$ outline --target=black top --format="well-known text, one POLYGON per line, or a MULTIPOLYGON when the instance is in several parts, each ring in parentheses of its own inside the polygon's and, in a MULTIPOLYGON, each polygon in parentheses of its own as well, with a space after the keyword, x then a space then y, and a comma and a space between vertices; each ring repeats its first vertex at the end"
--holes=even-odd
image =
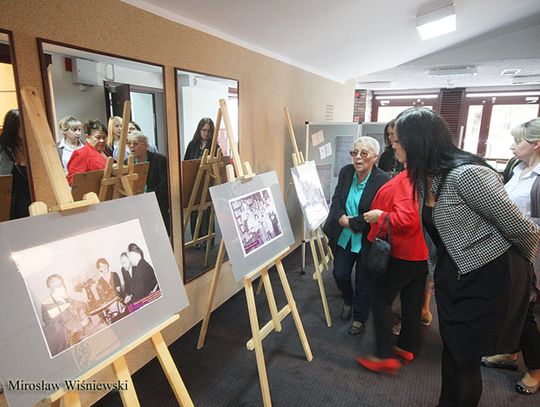
POLYGON ((404 168, 403 164, 398 161, 395 156, 395 153, 393 149, 386 149, 381 155, 377 164, 380 169, 388 173, 393 176, 402 171, 404 168))
MULTIPOLYGON (((345 207, 347 199, 352 183, 355 172, 354 166, 350 164, 345 166, 341 169, 333 197, 328 217, 323 228, 324 233, 327 235, 332 250, 335 251, 339 237, 343 229, 338 221, 342 215, 346 215, 345 207)), ((369 234, 370 225, 364 221, 363 213, 369 211, 373 200, 380 187, 390 179, 390 176, 376 166, 373 166, 371 173, 366 185, 359 203, 359 217, 350 218, 349 223, 353 232, 358 233, 363 233, 362 246, 365 246, 368 232, 369 234)))
POLYGON ((430 237, 433 242, 439 251, 441 247, 442 242, 439 234, 434 224, 433 219, 433 209, 435 208, 425 205, 424 205, 422 209, 422 223, 430 237))
MULTIPOLYGON (((191 140, 188 145, 185 153, 184 160, 188 160, 197 159, 201 158, 203 154, 205 149, 211 150, 210 149, 212 141, 213 140, 208 140, 206 145, 202 148, 199 140, 191 140)), ((219 145, 216 144, 216 148, 220 148, 219 145)))
POLYGON ((146 185, 146 192, 155 192, 163 219, 168 232, 170 229, 169 204, 168 180, 167 161, 166 157, 158 153, 154 153, 147 151, 147 159, 149 163, 149 167, 146 185))

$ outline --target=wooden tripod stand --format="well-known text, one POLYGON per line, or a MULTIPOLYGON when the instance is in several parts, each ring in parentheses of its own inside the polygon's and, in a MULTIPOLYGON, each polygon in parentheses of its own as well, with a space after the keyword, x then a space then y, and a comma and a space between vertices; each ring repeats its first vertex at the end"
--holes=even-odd
MULTIPOLYGON (((322 276, 322 272, 329 270, 329 265, 333 260, 333 255, 329 246, 328 239, 322 230, 321 225, 317 229, 310 231, 308 239, 310 246, 314 269, 313 278, 318 284, 327 325, 328 327, 332 327, 332 321, 329 309, 323 280, 322 276)), ((287 106, 284 109, 289 131, 290 138, 294 150, 292 157, 294 166, 297 167, 305 163, 303 155, 298 148, 290 115, 287 106)))
MULTIPOLYGON (((46 214, 49 210, 60 211, 68 211, 75 208, 81 208, 100 203, 97 195, 93 192, 85 195, 81 201, 74 201, 57 153, 51 132, 46 120, 46 115, 41 101, 35 88, 24 86, 21 91, 24 108, 31 125, 56 201, 56 205, 49 209, 44 202, 34 202, 30 207, 31 216, 46 214)), ((117 380, 127 383, 127 389, 120 393, 124 406, 140 406, 137 396, 125 358, 126 354, 147 340, 150 339, 163 369, 179 404, 185 407, 192 407, 193 404, 161 333, 161 331, 179 319, 179 315, 175 314, 166 320, 127 345, 78 377, 79 382, 86 380, 107 367, 112 366, 117 380)), ((79 391, 63 388, 48 396, 46 401, 56 407, 60 407, 62 399, 64 406, 71 407, 81 407, 79 391)))
MULTIPOLYGON (((288 252, 288 248, 278 254, 271 260, 244 276, 243 281, 252 333, 252 337, 246 344, 247 349, 255 351, 263 402, 265 407, 271 407, 271 399, 262 344, 264 338, 273 331, 280 332, 282 328, 281 321, 291 313, 307 360, 311 361, 313 356, 303 328, 299 313, 282 264, 282 257, 288 252), (272 317, 261 329, 258 319, 253 286, 253 281, 260 273, 272 317), (275 265, 287 299, 287 305, 278 311, 268 273, 268 267, 275 265)), ((232 149, 234 169, 232 165, 227 165, 227 178, 229 182, 239 179, 247 182, 255 175, 252 171, 249 162, 242 163, 232 135, 232 128, 225 100, 221 99, 220 104, 221 110, 227 131, 227 136, 232 149)), ((212 280, 206 314, 202 324, 197 347, 199 349, 203 347, 214 300, 220 273, 223 262, 225 249, 223 238, 219 246, 217 262, 212 280)))

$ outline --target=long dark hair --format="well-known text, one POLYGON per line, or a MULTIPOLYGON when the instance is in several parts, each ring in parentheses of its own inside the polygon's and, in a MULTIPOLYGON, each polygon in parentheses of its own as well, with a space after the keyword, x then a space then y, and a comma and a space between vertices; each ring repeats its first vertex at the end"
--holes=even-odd
POLYGON ((200 143, 202 139, 200 134, 201 130, 204 126, 204 125, 208 124, 210 125, 209 134, 209 138, 207 142, 211 143, 213 138, 215 126, 214 123, 211 118, 205 117, 200 120, 197 126, 197 128, 192 139, 197 141, 200 143))
POLYGON ((18 136, 20 124, 20 117, 18 109, 10 109, 6 114, 4 118, 4 122, 2 132, 0 136, 0 145, 10 148, 14 154, 18 148, 23 146, 19 146, 20 141, 18 136))
POLYGON ((451 133, 445 121, 435 112, 426 108, 409 108, 398 115, 395 124, 399 141, 406 153, 408 174, 415 189, 421 184, 426 182, 427 178, 439 175, 446 176, 450 170, 465 164, 475 164, 489 167, 483 159, 471 153, 461 150, 453 143, 451 133))
POLYGON ((395 119, 393 119, 388 122, 387 123, 384 128, 384 135, 385 151, 388 151, 393 152, 389 137, 390 137, 389 129, 395 127, 395 119))

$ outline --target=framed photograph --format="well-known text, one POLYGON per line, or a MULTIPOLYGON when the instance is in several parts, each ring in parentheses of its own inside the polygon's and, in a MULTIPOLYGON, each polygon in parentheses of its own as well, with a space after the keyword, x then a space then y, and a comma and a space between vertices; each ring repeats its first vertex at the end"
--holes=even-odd
POLYGON ((3 271, 3 283, 0 287, 0 323, 4 327, 0 332, 0 380, 10 405, 15 407, 33 405, 69 381, 75 379, 84 372, 187 306, 188 301, 154 193, 119 199, 64 213, 54 213, 7 222, 0 224, 0 267, 3 271))
POLYGON ((258 268, 294 243, 294 237, 290 225, 276 173, 274 171, 258 175, 246 181, 239 180, 209 188, 214 205, 219 225, 221 229, 235 278, 239 281, 246 275, 258 268))
POLYGON ((319 227, 327 218, 329 210, 316 167, 315 162, 311 161, 307 162, 291 169, 296 192, 304 217, 307 230, 311 232, 319 227))

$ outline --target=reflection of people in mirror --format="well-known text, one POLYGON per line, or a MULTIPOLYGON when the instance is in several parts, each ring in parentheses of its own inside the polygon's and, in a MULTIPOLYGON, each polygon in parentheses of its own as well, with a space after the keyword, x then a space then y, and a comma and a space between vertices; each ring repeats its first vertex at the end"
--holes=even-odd
MULTIPOLYGON (((214 123, 211 118, 206 117, 201 119, 198 124, 192 139, 186 149, 184 160, 201 159, 205 149, 210 150, 215 129, 214 123)), ((210 207, 203 212, 201 224, 198 237, 206 236, 208 233, 208 228, 210 216, 210 207)), ((190 226, 192 238, 194 237, 198 211, 193 211, 190 216, 190 226)), ((198 244, 194 247, 199 248, 198 244)))
POLYGON ((104 169, 106 164, 105 143, 107 136, 107 130, 105 126, 97 120, 89 120, 84 123, 84 128, 86 139, 86 144, 81 148, 74 151, 67 165, 68 172, 67 176, 69 184, 71 185, 73 174, 104 169))
POLYGON ((149 167, 146 185, 145 192, 155 192, 158 202, 164 223, 168 232, 170 231, 169 202, 167 165, 167 161, 166 157, 158 153, 153 153, 148 150, 148 137, 141 132, 134 131, 129 135, 128 144, 131 150, 131 154, 135 156, 135 163, 149 162, 149 167))
POLYGON ((51 295, 41 304, 41 311, 43 323, 43 330, 51 355, 54 356, 82 340, 86 335, 85 333, 88 327, 92 325, 92 320, 88 317, 86 304, 74 299, 69 296, 62 276, 58 274, 52 274, 45 281, 51 295))
POLYGON ((129 258, 132 267, 131 280, 126 282, 126 293, 132 295, 131 303, 134 303, 150 295, 150 294, 159 290, 158 282, 152 267, 144 258, 144 254, 138 245, 134 243, 130 243, 128 246, 128 250, 127 254, 129 258))
POLYGON ((59 155, 65 172, 67 173, 67 165, 73 152, 79 148, 83 147, 84 143, 81 139, 82 135, 82 125, 81 121, 71 116, 66 116, 59 122, 59 127, 63 135, 63 139, 57 145, 59 155))
POLYGON ((26 150, 23 138, 18 109, 11 109, 5 115, 2 132, 0 136, 0 175, 12 175, 12 190, 10 214, 10 219, 16 219, 29 216, 28 206, 30 205, 31 201, 26 162, 26 150))
MULTIPOLYGON (((122 126, 122 117, 117 116, 113 116, 109 118, 108 125, 108 130, 106 142, 104 151, 107 156, 112 156, 116 162, 118 158, 118 149, 121 136, 122 126)), ((125 157, 126 159, 130 151, 125 150, 125 157)))
MULTIPOLYGON (((135 122, 130 120, 128 130, 128 139, 129 141, 129 136, 135 131, 142 132, 144 133, 139 125, 135 122)), ((148 143, 148 151, 152 152, 153 153, 157 153, 159 152, 156 146, 151 144, 152 143, 148 143)))

